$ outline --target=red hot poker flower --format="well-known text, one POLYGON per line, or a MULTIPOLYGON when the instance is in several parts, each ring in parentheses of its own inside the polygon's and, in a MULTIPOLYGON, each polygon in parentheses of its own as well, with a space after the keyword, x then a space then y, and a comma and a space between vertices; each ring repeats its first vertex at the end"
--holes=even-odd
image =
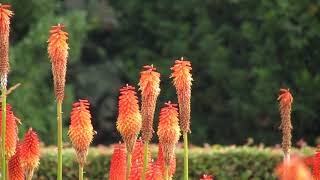
POLYGON ((173 104, 172 105, 170 101, 167 103, 165 103, 165 107, 162 108, 160 112, 160 116, 159 120, 158 131, 157 133, 159 138, 159 144, 160 142, 163 146, 164 154, 164 159, 166 164, 169 165, 171 157, 173 156, 176 144, 177 143, 179 139, 181 134, 180 132, 180 128, 178 122, 178 117, 177 104, 173 104))
POLYGON ((24 138, 23 145, 22 143, 21 150, 21 163, 26 172, 27 178, 32 177, 34 169, 35 169, 39 166, 40 154, 40 142, 38 138, 38 135, 30 128, 26 134, 24 138))
MULTIPOLYGON (((129 180, 141 180, 143 171, 143 164, 144 156, 143 158, 144 152, 143 144, 141 140, 137 140, 134 146, 132 157, 132 161, 131 162, 132 164, 130 172, 129 180)), ((149 150, 148 153, 148 164, 151 160, 151 154, 149 150)), ((148 168, 150 168, 149 166, 148 168)))
POLYGON ((4 5, 0 4, 0 72, 1 82, 2 86, 6 86, 6 77, 9 71, 9 39, 10 23, 10 19, 13 15, 14 13, 8 9, 12 6, 8 5, 4 5))
POLYGON ((181 60, 176 60, 174 66, 170 68, 173 71, 171 75, 171 78, 173 78, 173 82, 177 92, 179 104, 180 121, 181 121, 180 125, 183 132, 190 132, 190 117, 191 107, 190 109, 191 103, 191 88, 193 79, 192 78, 192 74, 189 72, 192 70, 191 63, 190 61, 184 61, 182 57, 181 60))
MULTIPOLYGON (((10 104, 7 104, 6 109, 6 136, 5 147, 6 159, 9 160, 16 152, 16 145, 18 137, 17 126, 16 122, 16 118, 13 113, 11 108, 10 104)), ((2 130, 1 126, 2 122, 2 118, 0 118, 0 137, 1 137, 2 130)), ((0 104, 0 117, 2 116, 2 109, 0 104)), ((0 150, 1 152, 1 148, 0 150)))
POLYGON ((275 171, 276 174, 279 180, 311 180, 312 178, 311 174, 305 164, 301 160, 296 157, 295 157, 290 160, 292 161, 285 161, 279 165, 277 167, 275 171))
POLYGON ((73 108, 71 114, 71 121, 68 134, 73 145, 76 151, 78 160, 80 165, 83 167, 85 163, 89 147, 93 139, 94 133, 93 127, 91 123, 91 115, 89 109, 90 104, 89 104, 88 100, 78 100, 80 101, 73 104, 73 108))
POLYGON ((148 142, 151 140, 153 131, 153 125, 154 113, 156 105, 156 101, 159 95, 160 91, 160 73, 156 72, 156 68, 151 65, 147 65, 143 67, 147 70, 145 70, 141 72, 140 82, 139 82, 142 98, 141 110, 142 118, 142 139, 144 142, 148 142))
POLYGON ((203 177, 198 180, 214 180, 214 178, 212 176, 208 175, 203 175, 203 177))
MULTIPOLYGON (((161 171, 159 171, 163 174, 161 175, 164 176, 163 171, 164 173, 165 167, 164 155, 163 148, 163 147, 159 142, 158 147, 158 155, 156 163, 159 167, 161 171)), ((169 178, 172 178, 175 173, 176 169, 176 156, 174 152, 170 160, 169 165, 169 173, 168 171, 169 178)))
POLYGON ((127 85, 126 86, 121 88, 120 90, 119 103, 119 110, 117 122, 117 129, 120 133, 126 145, 128 153, 132 153, 133 148, 139 132, 141 128, 141 115, 139 110, 138 99, 136 95, 135 88, 131 86, 127 85))
POLYGON ((149 167, 147 170, 146 176, 146 180, 163 180, 163 172, 160 167, 157 163, 150 162, 149 167))
POLYGON ((111 160, 110 170, 109 175, 109 180, 124 180, 126 177, 126 154, 125 147, 123 144, 119 143, 114 146, 114 149, 113 154, 111 160))
POLYGON ((285 155, 285 157, 289 156, 290 151, 291 147, 291 136, 292 138, 291 132, 292 128, 291 119, 291 113, 293 98, 289 90, 285 89, 280 89, 281 94, 278 97, 279 103, 279 107, 281 118, 281 123, 280 127, 282 130, 283 135, 282 140, 282 148, 285 155))
POLYGON ((64 97, 64 91, 65 83, 66 71, 68 52, 69 47, 67 42, 68 38, 68 33, 62 30, 65 26, 61 24, 56 25, 58 26, 52 26, 52 30, 48 31, 51 35, 48 40, 48 53, 52 63, 52 71, 53 75, 54 83, 56 98, 58 101, 62 101, 64 97))
POLYGON ((24 174, 24 170, 21 164, 21 145, 18 141, 17 144, 16 151, 15 155, 11 157, 8 163, 8 167, 9 177, 10 180, 24 180, 25 178, 24 174))

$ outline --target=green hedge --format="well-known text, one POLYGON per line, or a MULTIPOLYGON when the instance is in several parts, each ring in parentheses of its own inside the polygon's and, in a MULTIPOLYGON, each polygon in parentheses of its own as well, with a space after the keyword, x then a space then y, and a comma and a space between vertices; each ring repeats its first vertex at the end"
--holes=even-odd
MULTIPOLYGON (((270 180, 275 178, 273 175, 273 170, 277 163, 280 162, 282 156, 280 150, 276 149, 252 147, 245 146, 239 147, 226 147, 214 146, 216 147, 204 148, 193 148, 190 150, 189 171, 191 180, 197 179, 203 174, 214 174, 218 180, 228 180, 232 179, 251 180, 266 179, 270 180)), ((112 148, 102 147, 90 148, 87 165, 85 168, 85 177, 91 180, 97 180, 108 179, 109 164, 112 152, 112 148)), ((40 168, 35 173, 35 179, 42 179, 51 180, 55 179, 56 171, 56 165, 55 148, 45 148, 42 151, 40 168)), ((63 166, 64 164, 64 180, 72 180, 77 179, 78 168, 73 149, 68 148, 64 150, 63 166)), ((182 149, 177 149, 177 171, 174 179, 182 179, 183 165, 182 149)), ((157 155, 155 151, 153 155, 157 155)))

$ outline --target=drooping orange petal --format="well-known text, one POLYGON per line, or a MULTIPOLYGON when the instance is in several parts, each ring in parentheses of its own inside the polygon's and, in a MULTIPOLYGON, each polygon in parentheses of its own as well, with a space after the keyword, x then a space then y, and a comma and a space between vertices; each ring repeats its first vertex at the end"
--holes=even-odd
POLYGON ((37 134, 30 128, 26 134, 25 135, 24 140, 21 146, 21 162, 22 166, 25 170, 27 175, 32 175, 34 170, 35 169, 39 166, 40 154, 40 142, 37 134))
POLYGON ((16 152, 14 156, 11 157, 8 163, 8 167, 9 177, 10 180, 24 180, 25 178, 24 174, 24 170, 21 163, 21 145, 18 141, 17 143, 16 152))
POLYGON ((109 175, 109 180, 125 180, 126 176, 126 155, 125 146, 122 144, 115 144, 114 147, 113 155, 112 155, 110 168, 109 175))
POLYGON ((162 108, 160 112, 159 122, 158 127, 158 132, 157 132, 159 139, 159 143, 163 146, 165 163, 169 164, 171 158, 174 153, 175 147, 180 137, 181 133, 180 134, 180 129, 178 121, 178 117, 177 104, 173 104, 172 105, 170 101, 167 103, 165 103, 165 107, 162 108))
MULTIPOLYGON (((6 138, 5 147, 6 159, 10 159, 16 152, 16 145, 18 137, 17 126, 16 122, 16 118, 13 113, 11 109, 11 105, 9 104, 7 104, 6 109, 6 138)), ((0 118, 0 138, 1 138, 2 128, 2 118, 0 118)), ((0 111, 0 117, 2 116, 2 109, 0 105, 1 110, 0 111)), ((1 152, 1 148, 0 150, 1 152)))
POLYGON ((186 61, 181 58, 181 60, 176 60, 174 66, 170 68, 173 71, 171 75, 171 78, 173 78, 173 83, 176 88, 177 93, 178 97, 179 106, 180 120, 181 121, 180 125, 183 132, 190 132, 190 124, 191 102, 191 88, 193 79, 192 78, 192 74, 189 72, 192 70, 191 63, 190 61, 186 61))
POLYGON ((128 152, 131 153, 138 134, 141 128, 141 116, 138 103, 138 99, 134 90, 135 88, 131 86, 127 85, 120 89, 119 104, 119 111, 117 121, 117 129, 120 133, 126 145, 128 152))
POLYGON ((91 123, 91 115, 89 109, 90 104, 89 104, 88 100, 78 100, 80 101, 73 104, 73 108, 71 114, 71 121, 68 133, 70 139, 77 153, 77 157, 79 162, 81 166, 84 166, 89 147, 93 139, 94 133, 93 127, 91 123))
POLYGON ((139 84, 140 86, 139 90, 141 90, 142 101, 141 105, 142 123, 142 139, 144 142, 148 142, 151 140, 153 132, 154 132, 153 128, 154 110, 155 112, 156 102, 160 92, 160 73, 156 72, 156 68, 151 65, 147 65, 143 67, 147 70, 145 70, 141 72, 140 80, 139 84))
POLYGON ((10 23, 10 19, 13 15, 14 13, 10 10, 8 9, 12 6, 8 5, 4 5, 0 4, 0 72, 1 84, 2 86, 6 86, 7 82, 7 75, 9 71, 9 41, 10 23))
POLYGON ((67 64, 68 53, 69 47, 67 42, 68 38, 68 33, 62 30, 65 26, 60 24, 56 25, 58 26, 52 26, 52 30, 48 31, 51 35, 48 40, 48 53, 52 63, 52 71, 53 75, 54 83, 56 98, 58 101, 62 101, 64 97, 64 91, 66 74, 67 64))
POLYGON ((309 170, 303 162, 303 161, 296 157, 294 157, 289 161, 285 161, 279 165, 277 167, 275 171, 276 174, 279 180, 312 180, 312 177, 310 172, 309 171, 309 170))

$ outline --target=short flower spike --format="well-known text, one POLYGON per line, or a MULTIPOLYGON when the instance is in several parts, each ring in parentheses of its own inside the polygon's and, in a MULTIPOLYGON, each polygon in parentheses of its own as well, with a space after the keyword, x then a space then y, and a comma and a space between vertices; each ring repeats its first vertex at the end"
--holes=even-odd
POLYGON ((138 103, 138 99, 136 95, 135 88, 131 86, 127 85, 120 89, 119 104, 119 110, 117 122, 117 129, 120 133, 126 145, 128 153, 132 153, 135 142, 137 138, 137 136, 141 128, 141 116, 138 103))
POLYGON ((25 178, 24 174, 24 170, 21 163, 21 145, 18 141, 17 144, 16 151, 15 155, 11 157, 8 163, 8 167, 9 177, 10 180, 24 180, 25 178))
POLYGON ((160 167, 157 163, 150 162, 149 165, 148 169, 147 170, 146 176, 146 180, 163 180, 163 172, 160 167))
POLYGON ((77 157, 79 164, 83 167, 86 161, 86 158, 91 141, 92 142, 93 138, 95 131, 94 133, 93 127, 91 123, 91 115, 89 109, 90 104, 88 100, 78 100, 80 101, 73 104, 73 108, 71 114, 71 121, 68 133, 70 139, 76 151, 77 157))
POLYGON ((292 161, 285 161, 279 165, 277 167, 275 171, 276 174, 279 180, 311 180, 312 178, 312 176, 305 164, 301 160, 296 157, 295 157, 290 160, 292 161))
POLYGON ((114 146, 114 150, 112 155, 110 168, 109 175, 109 180, 124 180, 126 177, 126 154, 125 145, 120 143, 115 145, 114 146))
POLYGON ((10 24, 10 20, 14 13, 10 10, 9 10, 11 6, 9 5, 4 5, 0 4, 0 70, 1 84, 2 86, 6 86, 6 83, 7 75, 9 71, 9 40, 10 24))
POLYGON ((291 119, 291 113, 293 98, 289 90, 285 89, 280 89, 281 94, 278 97, 280 114, 281 118, 281 123, 280 127, 282 130, 283 135, 282 140, 282 148, 285 155, 285 159, 287 157, 289 157, 291 146, 291 139, 292 137, 291 132, 292 128, 291 119))
POLYGON ((68 38, 68 33, 62 30, 65 26, 61 24, 56 25, 58 26, 52 26, 52 30, 48 31, 51 35, 48 40, 48 53, 52 63, 52 71, 53 75, 54 83, 56 98, 59 101, 63 101, 64 95, 65 82, 66 77, 67 63, 68 53, 69 47, 67 42, 68 38))
MULTIPOLYGON (((163 173, 165 168, 164 165, 165 163, 164 158, 164 154, 163 147, 159 142, 158 147, 158 154, 157 161, 155 162, 159 167, 161 171, 160 171, 162 174, 163 177, 164 175, 163 173)), ((169 165, 169 173, 168 171, 169 178, 172 178, 176 171, 176 156, 174 152, 170 160, 169 165)))
POLYGON ((203 175, 203 177, 198 180, 214 180, 213 176, 207 175, 203 175))
POLYGON ((160 112, 160 116, 159 120, 158 131, 157 133, 159 138, 159 144, 160 142, 162 146, 163 145, 164 156, 164 160, 167 165, 169 165, 171 159, 174 153, 175 147, 180 137, 181 133, 180 134, 180 129, 178 121, 178 117, 177 104, 173 104, 169 101, 169 102, 165 103, 165 107, 162 108, 160 112))
POLYGON ((174 66, 170 68, 173 71, 171 75, 171 78, 173 78, 173 83, 176 88, 177 93, 178 97, 179 106, 180 120, 181 130, 184 132, 190 132, 190 124, 191 102, 191 89, 193 78, 192 79, 192 74, 189 72, 192 70, 191 63, 190 61, 186 61, 181 58, 180 60, 176 60, 174 66))
POLYGON ((37 134, 30 128, 26 134, 24 138, 24 140, 21 146, 21 163, 23 167, 25 170, 27 178, 32 177, 33 173, 34 170, 39 166, 40 156, 40 142, 37 134))
MULTIPOLYGON (((16 118, 13 113, 11 108, 10 104, 7 104, 6 109, 6 136, 5 147, 6 159, 8 160, 16 153, 16 149, 18 136, 16 120, 16 118)), ((0 136, 1 136, 2 129, 1 126, 2 118, 0 118, 0 136)), ((2 116, 2 110, 0 110, 0 117, 2 116)), ((1 152, 1 148, 0 150, 1 152)))
MULTIPOLYGON (((144 152, 143 144, 141 140, 137 140, 134 146, 133 152, 132 155, 132 162, 131 160, 132 165, 129 178, 131 180, 139 180, 142 178, 143 168, 143 164, 144 156, 143 158, 144 152)), ((151 155, 150 150, 147 155, 148 157, 148 163, 151 162, 151 155)))
POLYGON ((139 90, 141 90, 142 101, 141 105, 142 123, 142 138, 143 142, 148 142, 151 140, 153 132, 153 125, 154 113, 156 105, 156 102, 160 92, 160 73, 156 72, 156 68, 152 65, 147 65, 143 67, 147 70, 143 70, 141 73, 139 85, 140 86, 139 90))

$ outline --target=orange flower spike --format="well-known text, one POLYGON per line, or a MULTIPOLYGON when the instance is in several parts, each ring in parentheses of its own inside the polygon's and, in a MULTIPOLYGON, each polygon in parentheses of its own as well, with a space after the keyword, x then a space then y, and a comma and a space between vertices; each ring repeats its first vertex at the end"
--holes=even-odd
POLYGON ((278 166, 275 171, 276 174, 279 180, 311 180, 312 178, 311 174, 305 164, 299 159, 295 157, 290 160, 292 161, 285 161, 279 165, 278 166))
POLYGON ((53 75, 54 83, 56 98, 58 101, 62 101, 64 97, 64 90, 65 84, 66 70, 68 54, 69 47, 67 42, 68 38, 68 33, 62 30, 65 26, 61 24, 56 25, 58 26, 52 26, 52 30, 48 31, 51 35, 48 40, 48 53, 52 63, 52 71, 53 75))
POLYGON ((17 143, 16 152, 14 156, 11 157, 8 163, 8 167, 9 177, 10 180, 24 180, 25 178, 24 174, 24 170, 21 164, 21 145, 18 141, 17 143))
POLYGON ((280 127, 282 130, 283 135, 282 138, 282 147, 285 157, 289 157, 289 155, 291 147, 291 136, 292 138, 291 132, 292 128, 291 119, 291 113, 293 98, 289 90, 285 89, 280 89, 281 94, 278 97, 280 114, 281 118, 281 123, 280 127))
POLYGON ((9 8, 12 6, 8 5, 2 5, 0 2, 0 74, 1 82, 2 86, 6 86, 7 82, 7 75, 9 71, 9 41, 10 23, 10 19, 14 14, 9 8))
POLYGON ((77 157, 79 164, 83 167, 86 161, 86 158, 90 144, 92 141, 95 133, 93 129, 93 127, 91 123, 91 115, 89 109, 90 104, 89 104, 88 100, 78 100, 80 101, 73 104, 73 108, 71 114, 71 121, 68 133, 70 139, 76 151, 77 157))
POLYGON ((312 159, 312 174, 314 178, 314 180, 320 180, 320 148, 318 145, 318 149, 317 149, 315 154, 312 159))
MULTIPOLYGON (((9 160, 16 152, 16 145, 18 137, 17 126, 16 122, 16 118, 12 112, 10 104, 7 104, 6 109, 6 136, 5 147, 6 159, 9 160)), ((1 125, 2 127, 2 118, 0 118, 0 137, 1 137, 2 130, 1 125)), ((2 116, 2 109, 1 107, 0 113, 0 117, 2 116)), ((0 150, 1 152, 1 148, 0 150)))
POLYGON ((119 143, 114 146, 114 149, 113 154, 111 160, 110 170, 109 175, 109 180, 124 180, 126 177, 126 154, 125 147, 124 145, 119 143))
MULTIPOLYGON (((143 171, 143 159, 144 151, 143 144, 141 140, 137 140, 134 146, 132 157, 132 161, 131 162, 132 164, 130 173, 129 180, 141 180, 143 171)), ((151 154, 149 150, 148 152, 148 162, 152 161, 151 160, 151 154)))
POLYGON ((158 127, 158 132, 157 132, 159 139, 159 144, 160 142, 162 146, 163 145, 164 156, 164 160, 167 165, 169 165, 171 157, 172 157, 174 153, 175 147, 179 139, 181 134, 180 132, 180 128, 178 122, 178 117, 177 104, 173 104, 172 105, 170 101, 166 103, 165 102, 165 107, 161 108, 160 115, 158 127))
POLYGON ((176 88, 177 93, 178 97, 179 107, 180 117, 181 123, 180 123, 182 131, 185 132, 190 132, 190 115, 191 109, 190 111, 191 101, 191 89, 193 78, 192 79, 192 74, 189 72, 192 70, 191 63, 190 61, 184 61, 182 57, 181 60, 176 60, 174 66, 170 68, 173 71, 170 78, 173 78, 173 83, 176 88))
POLYGON ((23 144, 21 146, 21 162, 22 166, 25 170, 27 178, 32 177, 34 169, 35 169, 39 166, 40 154, 40 142, 37 134, 30 127, 24 138, 23 144))
POLYGON ((135 88, 131 86, 127 85, 120 89, 119 104, 119 111, 117 121, 117 129, 120 133, 126 145, 128 153, 132 153, 135 142, 137 138, 137 136, 141 128, 141 115, 139 110, 138 99, 136 95, 135 88))
POLYGON ((159 164, 151 162, 149 164, 149 168, 147 170, 146 176, 146 180, 163 180, 163 172, 160 167, 159 164))
POLYGON ((203 177, 198 180, 214 180, 214 178, 212 176, 208 175, 203 175, 203 177))
POLYGON ((143 142, 148 142, 151 140, 153 132, 154 132, 153 128, 154 110, 155 112, 156 102, 160 92, 160 73, 156 72, 156 68, 151 65, 147 65, 143 67, 147 70, 142 71, 141 73, 139 85, 140 86, 139 90, 141 90, 142 100, 141 106, 142 124, 142 138, 143 142))
MULTIPOLYGON (((165 164, 163 154, 164 156, 163 147, 159 142, 158 147, 158 155, 156 163, 160 168, 161 171, 163 176, 164 176, 163 173, 165 168, 164 165, 165 164)), ((169 173, 168 171, 169 178, 172 178, 175 173, 176 169, 176 156, 174 152, 170 160, 169 165, 169 173)))

